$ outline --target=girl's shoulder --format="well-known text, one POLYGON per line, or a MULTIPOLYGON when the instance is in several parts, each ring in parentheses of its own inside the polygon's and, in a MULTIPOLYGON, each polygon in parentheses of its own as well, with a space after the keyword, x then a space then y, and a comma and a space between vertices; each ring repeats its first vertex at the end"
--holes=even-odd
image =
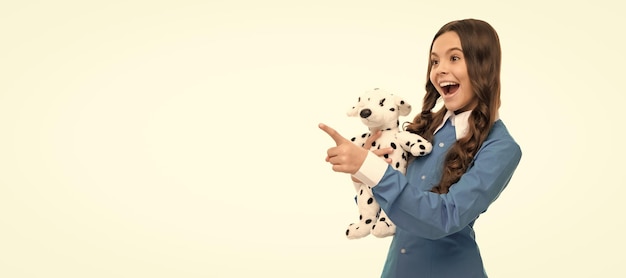
POLYGON ((481 148, 488 147, 492 147, 496 146, 499 148, 504 149, 508 151, 519 152, 521 153, 521 149, 519 145, 515 140, 508 130, 506 126, 502 120, 498 119, 494 124, 490 131, 489 135, 483 144, 481 148))
POLYGON ((494 139, 507 139, 515 141, 509 132, 506 126, 502 120, 498 118, 494 123, 487 138, 487 140, 494 139))

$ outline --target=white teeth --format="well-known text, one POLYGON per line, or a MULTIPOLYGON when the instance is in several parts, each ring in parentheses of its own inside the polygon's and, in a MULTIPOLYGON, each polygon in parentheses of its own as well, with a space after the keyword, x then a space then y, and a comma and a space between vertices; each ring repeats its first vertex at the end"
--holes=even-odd
POLYGON ((451 82, 445 81, 447 82, 443 82, 439 83, 440 87, 442 87, 454 85, 458 85, 458 83, 452 82, 451 82))

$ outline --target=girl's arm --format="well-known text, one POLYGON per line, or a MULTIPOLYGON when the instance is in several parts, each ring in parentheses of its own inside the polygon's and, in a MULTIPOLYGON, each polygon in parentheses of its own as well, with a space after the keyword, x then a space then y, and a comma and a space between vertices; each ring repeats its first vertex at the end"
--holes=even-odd
POLYGON ((409 186, 410 181, 401 173, 388 167, 379 182, 372 187, 376 199, 389 217, 398 227, 422 237, 433 239, 441 238, 461 230, 478 217, 499 195, 509 182, 521 158, 521 150, 514 140, 500 140, 487 140, 476 155, 473 164, 456 184, 452 185, 447 194, 439 194, 427 191, 419 191, 416 186, 409 186))

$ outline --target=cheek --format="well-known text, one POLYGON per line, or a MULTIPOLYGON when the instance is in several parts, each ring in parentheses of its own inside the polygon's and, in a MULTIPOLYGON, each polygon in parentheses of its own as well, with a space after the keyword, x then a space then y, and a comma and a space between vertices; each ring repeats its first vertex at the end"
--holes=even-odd
POLYGON ((438 92, 440 92, 438 86, 434 85, 436 84, 435 77, 436 77, 435 74, 431 73, 429 77, 429 80, 438 92))

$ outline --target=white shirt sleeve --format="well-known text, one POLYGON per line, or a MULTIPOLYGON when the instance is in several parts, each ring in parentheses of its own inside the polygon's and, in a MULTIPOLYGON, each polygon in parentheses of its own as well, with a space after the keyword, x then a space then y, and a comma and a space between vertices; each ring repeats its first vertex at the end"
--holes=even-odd
POLYGON ((353 176, 361 181, 368 186, 373 187, 377 185, 382 178, 386 171, 389 166, 387 162, 383 159, 379 157, 375 154, 369 150, 367 157, 360 168, 353 176))

